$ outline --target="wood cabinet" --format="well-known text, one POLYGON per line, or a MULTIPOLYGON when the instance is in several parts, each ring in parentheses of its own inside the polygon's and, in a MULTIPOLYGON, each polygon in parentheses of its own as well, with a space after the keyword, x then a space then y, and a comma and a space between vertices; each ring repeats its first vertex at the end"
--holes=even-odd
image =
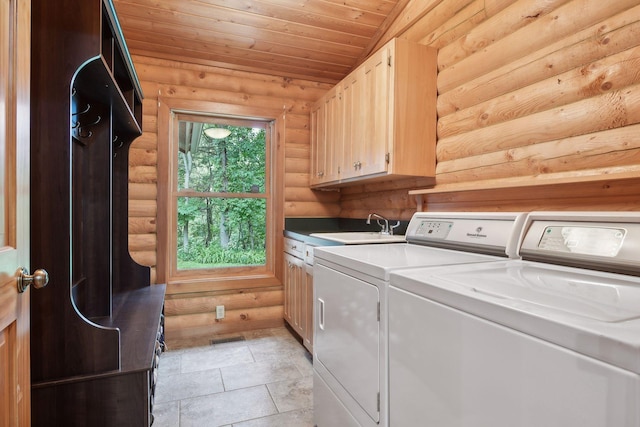
POLYGON ((342 185, 367 179, 372 180, 388 179, 396 177, 432 177, 435 173, 436 115, 436 51, 432 48, 400 39, 393 39, 370 57, 314 105, 311 114, 311 161, 312 167, 310 183, 312 187, 342 185))
POLYGON ((343 118, 341 106, 342 88, 338 85, 330 90, 314 107, 311 113, 312 143, 312 162, 310 178, 313 186, 314 185, 329 181, 335 181, 339 179, 340 168, 341 164, 335 161, 342 151, 343 131, 343 118))
POLYGON ((294 239, 285 238, 284 269, 284 313, 285 319, 290 326, 301 338, 304 345, 310 352, 312 351, 313 319, 312 311, 313 307, 313 293, 312 270, 309 274, 309 265, 305 263, 304 255, 305 247, 305 243, 294 239))
POLYGON ((31 263, 48 270, 50 279, 49 286, 31 296, 31 341, 32 421, 34 426, 142 426, 151 424, 153 396, 160 343, 164 285, 150 286, 150 269, 133 262, 128 251, 128 150, 132 140, 141 134, 142 94, 111 0, 70 0, 62 4, 48 0, 32 0, 31 212, 31 263))

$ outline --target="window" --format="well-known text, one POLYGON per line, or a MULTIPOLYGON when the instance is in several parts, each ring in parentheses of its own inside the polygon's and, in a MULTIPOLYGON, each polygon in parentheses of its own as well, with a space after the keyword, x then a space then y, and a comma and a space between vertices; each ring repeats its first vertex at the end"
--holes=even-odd
POLYGON ((270 235, 268 225, 271 200, 269 156, 271 135, 271 123, 259 120, 204 116, 193 114, 174 114, 173 125, 174 132, 171 147, 173 159, 170 206, 173 211, 173 222, 170 246, 174 275, 188 275, 199 274, 222 275, 237 274, 239 268, 243 273, 264 271, 268 268, 270 235))

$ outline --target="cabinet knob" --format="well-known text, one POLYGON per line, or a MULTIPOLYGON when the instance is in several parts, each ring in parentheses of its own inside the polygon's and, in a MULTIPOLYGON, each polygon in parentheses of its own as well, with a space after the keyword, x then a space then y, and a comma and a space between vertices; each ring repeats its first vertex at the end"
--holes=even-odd
POLYGON ((16 273, 18 293, 23 293, 29 285, 33 285, 34 288, 39 289, 43 288, 48 284, 49 280, 49 276, 47 271, 43 269, 37 269, 33 275, 28 274, 28 270, 23 267, 19 267, 16 273))

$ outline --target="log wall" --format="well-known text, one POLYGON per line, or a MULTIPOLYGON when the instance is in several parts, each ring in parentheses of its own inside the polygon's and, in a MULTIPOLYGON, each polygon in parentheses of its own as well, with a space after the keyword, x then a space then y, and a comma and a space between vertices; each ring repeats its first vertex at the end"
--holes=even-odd
MULTIPOLYGON (((145 92, 143 136, 136 140, 131 151, 130 218, 130 247, 135 260, 154 267, 161 254, 156 251, 157 187, 157 105, 158 95, 242 105, 255 103, 274 108, 287 107, 283 205, 285 216, 365 218, 372 210, 391 218, 409 219, 420 201, 424 210, 488 210, 585 209, 640 210, 640 17, 640 7, 635 0, 410 0, 380 42, 380 46, 393 36, 405 38, 438 48, 438 132, 436 188, 414 196, 407 191, 426 188, 433 182, 419 179, 355 185, 334 193, 309 190, 309 106, 329 89, 331 85, 140 57, 133 58, 145 92)), ((192 339, 282 323, 281 288, 277 283, 258 289, 251 287, 232 289, 170 285, 167 300, 167 338, 192 339), (228 311, 227 322, 216 322, 210 310, 223 301, 228 311)))
MULTIPOLYGON (((409 3, 380 43, 395 35, 438 48, 438 132, 436 188, 422 195, 424 210, 483 210, 590 209, 639 210, 640 170, 640 9, 637 0, 606 2, 594 0, 414 0, 409 3)), ((403 189, 376 188, 361 186, 342 190, 341 216, 362 218, 364 207, 375 207, 393 217, 408 219, 415 210, 416 202, 405 190, 419 188, 420 183, 405 180, 403 189)))
MULTIPOLYGON (((192 65, 134 55, 133 59, 145 94, 143 109, 143 135, 134 142, 130 151, 129 220, 129 247, 133 258, 141 264, 152 266, 152 280, 156 281, 158 260, 166 255, 158 252, 158 170, 164 167, 158 164, 158 97, 177 99, 203 100, 232 105, 255 106, 276 110, 286 109, 284 156, 284 198, 278 202, 284 206, 284 216, 336 216, 339 212, 339 192, 317 192, 309 190, 309 106, 330 88, 329 84, 276 77, 204 66, 192 65)), ((214 336, 283 324, 281 283, 269 279, 261 283, 248 280, 242 284, 206 283, 188 284, 172 281, 167 285, 166 316, 166 335, 169 345, 177 346, 210 340, 214 336), (225 305, 226 315, 222 320, 215 320, 215 305, 225 305)))

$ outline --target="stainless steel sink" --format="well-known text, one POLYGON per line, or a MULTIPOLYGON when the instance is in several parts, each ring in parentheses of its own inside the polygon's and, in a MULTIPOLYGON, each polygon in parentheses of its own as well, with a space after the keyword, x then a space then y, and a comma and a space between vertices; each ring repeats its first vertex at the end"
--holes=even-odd
POLYGON ((328 240, 344 244, 359 244, 382 243, 392 243, 405 242, 405 235, 387 235, 376 232, 333 232, 331 233, 312 233, 311 236, 328 240))

